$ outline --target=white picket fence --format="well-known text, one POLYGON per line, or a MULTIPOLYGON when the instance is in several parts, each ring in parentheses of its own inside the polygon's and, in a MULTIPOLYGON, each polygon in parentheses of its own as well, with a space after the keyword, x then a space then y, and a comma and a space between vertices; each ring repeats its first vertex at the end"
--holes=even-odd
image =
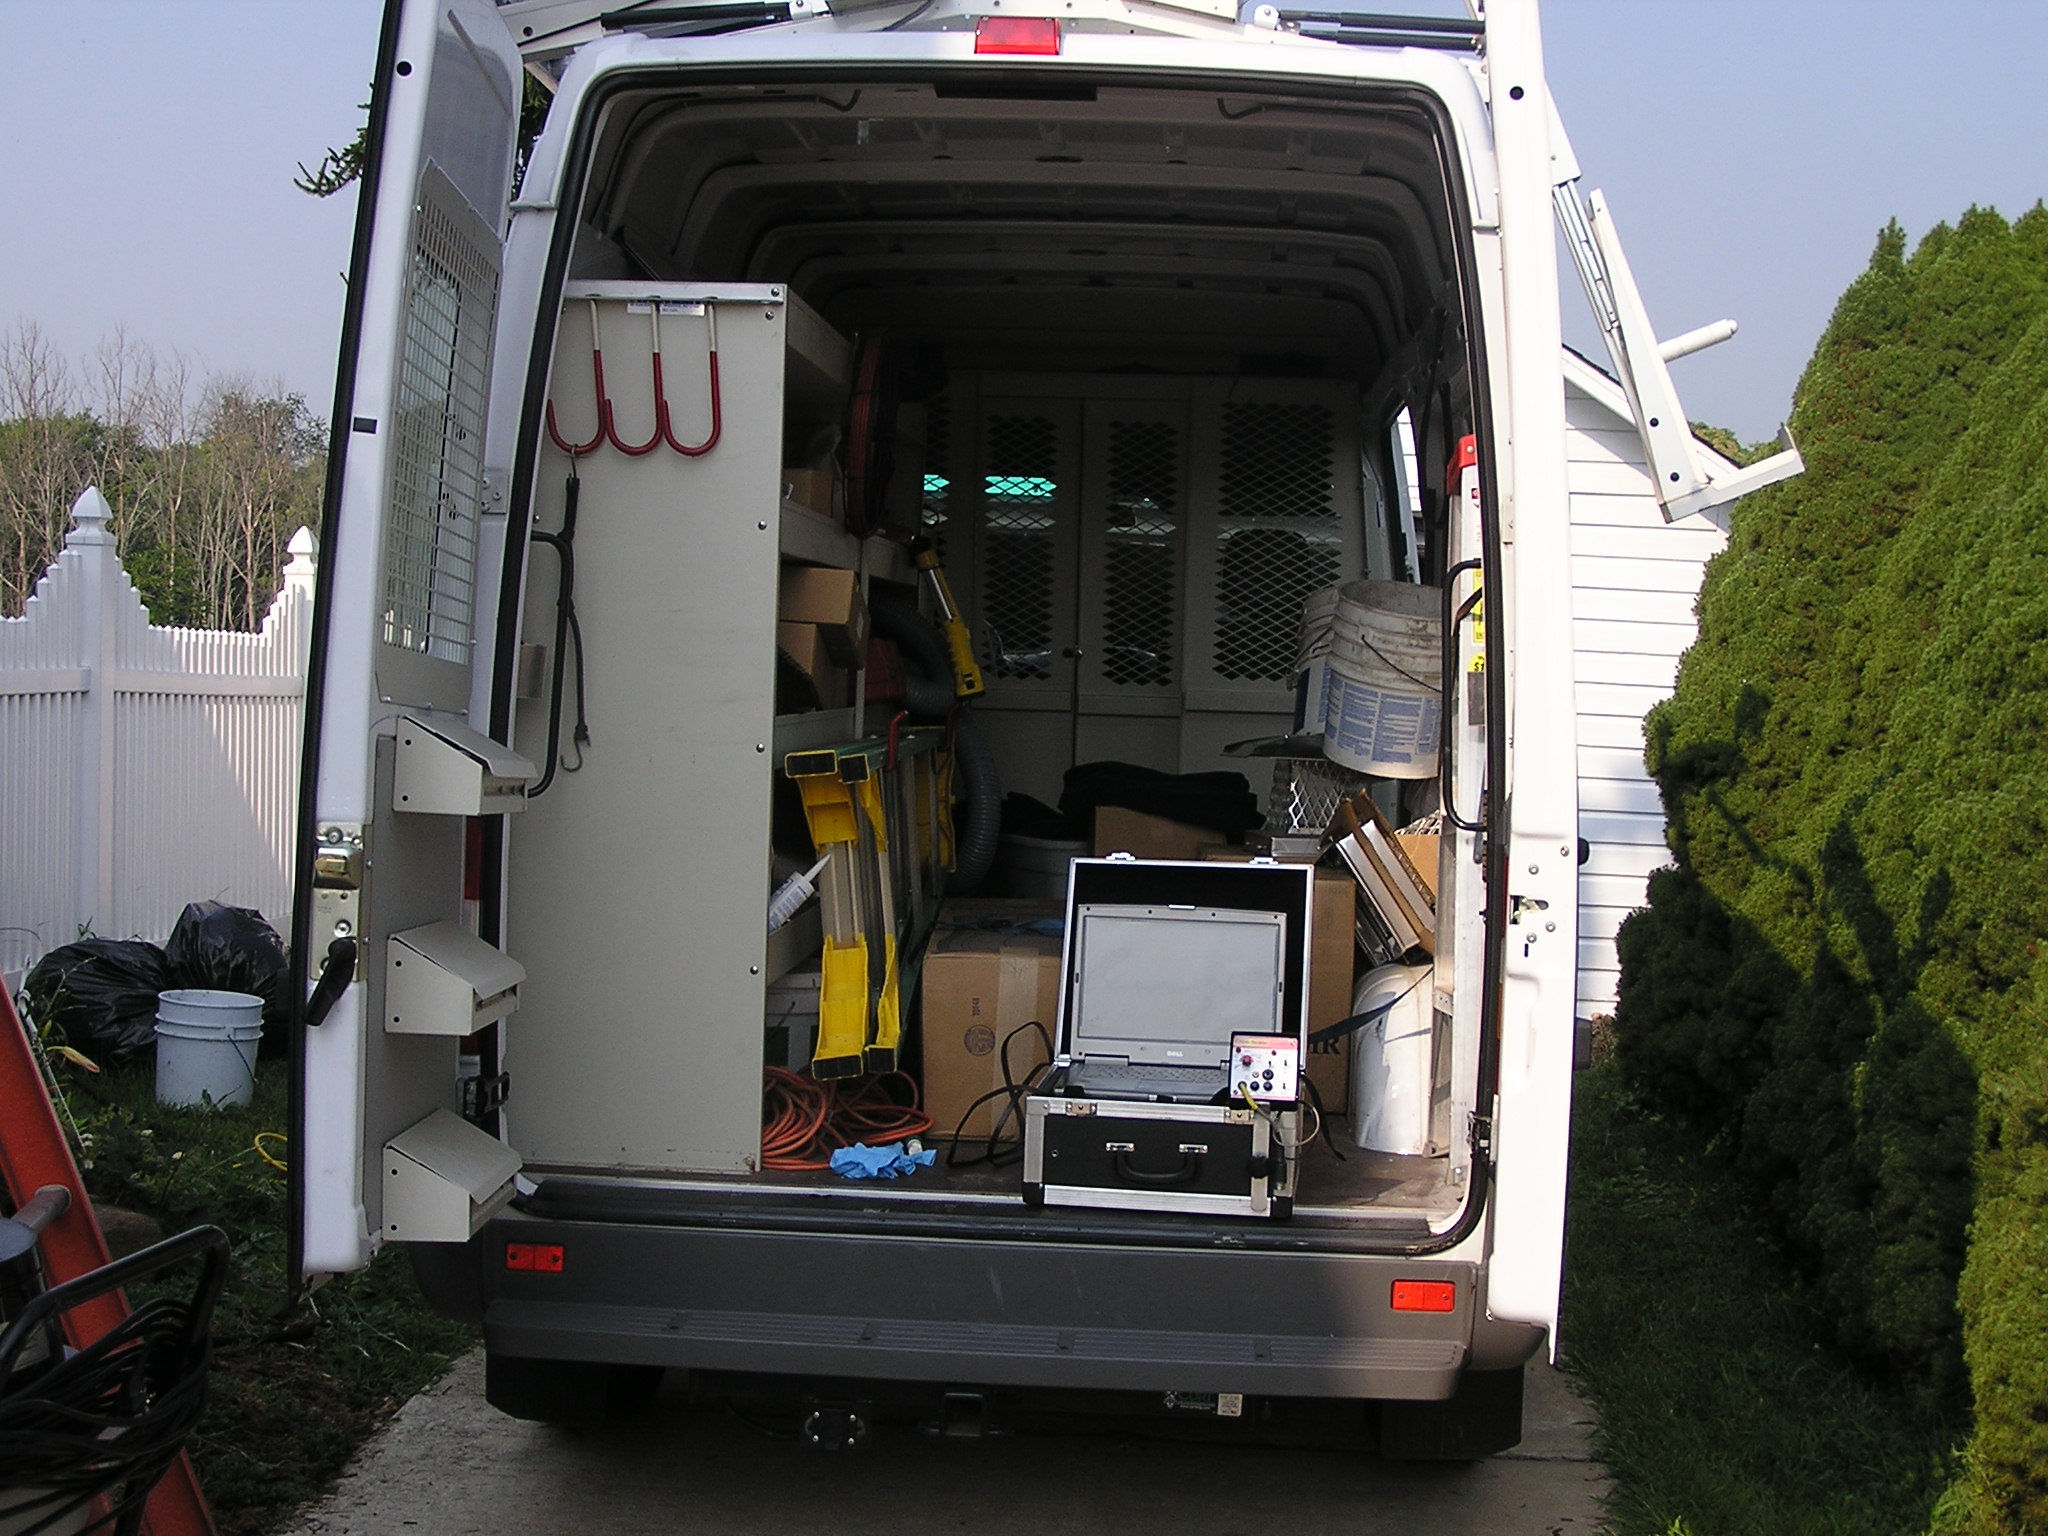
POLYGON ((318 544, 305 528, 293 536, 280 590, 259 632, 219 632, 154 625, 115 551, 107 504, 96 488, 78 498, 64 550, 46 572, 20 618, 0 620, 0 970, 11 984, 43 952, 74 939, 84 927, 103 937, 166 938, 185 902, 210 898, 260 910, 282 933, 289 918, 300 726, 318 544))

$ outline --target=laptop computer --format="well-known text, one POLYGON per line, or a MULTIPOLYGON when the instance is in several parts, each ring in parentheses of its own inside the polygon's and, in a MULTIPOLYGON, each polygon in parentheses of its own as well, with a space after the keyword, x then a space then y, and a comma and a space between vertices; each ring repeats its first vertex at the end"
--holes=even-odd
POLYGON ((1280 912, 1173 905, 1082 904, 1075 906, 1070 988, 1064 1034, 1070 1090, 1090 1097, 1207 1103, 1226 1090, 1231 1040, 1234 1033, 1291 1034, 1283 1018, 1286 916, 1280 912))

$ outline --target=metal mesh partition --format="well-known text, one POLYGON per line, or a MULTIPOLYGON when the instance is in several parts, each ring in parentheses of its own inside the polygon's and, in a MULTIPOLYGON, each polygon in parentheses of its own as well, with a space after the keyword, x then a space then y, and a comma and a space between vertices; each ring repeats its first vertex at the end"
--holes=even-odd
POLYGON ((1002 679, 1049 679, 1053 673, 1056 561, 1060 558, 1054 497, 1057 493, 1058 432, 1054 422, 1043 416, 993 415, 986 420, 983 497, 983 610, 981 619, 984 664, 1002 679))
POLYGON ((1112 420, 1109 425, 1105 483, 1101 507, 1106 542, 1103 589, 1103 651, 1099 673, 1105 682, 1122 687, 1160 687, 1174 683, 1178 670, 1179 629, 1178 534, 1182 444, 1180 430, 1168 422, 1112 420))
POLYGON ((494 262, 423 184, 415 221, 413 259, 392 420, 393 446, 383 593, 383 638, 386 644, 444 661, 467 664, 470 648, 478 513, 481 507, 483 426, 498 277, 494 262))
POLYGON ((1335 489, 1336 424, 1331 409, 1319 403, 1255 401, 1226 404, 1222 416, 1212 668, 1216 676, 1236 682, 1281 682, 1290 675, 1297 645, 1302 602, 1309 592, 1344 578, 1344 542, 1337 515, 1335 489))

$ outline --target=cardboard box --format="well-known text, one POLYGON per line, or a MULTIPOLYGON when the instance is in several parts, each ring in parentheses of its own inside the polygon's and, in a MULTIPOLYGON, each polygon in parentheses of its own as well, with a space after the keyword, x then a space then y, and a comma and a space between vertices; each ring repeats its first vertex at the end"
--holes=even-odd
POLYGON ((830 469, 806 469, 786 467, 782 470, 783 497, 821 516, 835 517, 836 473, 830 469))
POLYGON ((857 668, 863 664, 870 627, 868 611, 861 593, 856 571, 833 567, 787 565, 782 568, 779 591, 778 618, 782 623, 818 625, 833 660, 843 668, 857 668))
POLYGON ((1199 827, 1118 807, 1101 806, 1096 809, 1093 848, 1097 857, 1116 852, 1128 852, 1141 859, 1196 860, 1203 858, 1205 849, 1216 844, 1219 834, 1213 829, 1199 827))
MULTIPOLYGON (((1310 964, 1309 1030, 1311 1034, 1351 1015, 1355 965, 1354 883, 1344 872, 1318 868, 1315 881, 1310 964)), ((1325 1111, 1332 1116, 1348 1113, 1352 1037, 1347 1036, 1309 1049, 1308 1073, 1325 1111)), ((1204 859, 1237 862, 1252 857, 1246 851, 1213 845, 1203 850, 1204 859)), ((1285 858, 1281 862, 1310 862, 1285 858)))
MULTIPOLYGON (((1356 951, 1353 882, 1342 872, 1318 868, 1315 885, 1310 988, 1309 1027, 1310 1034, 1351 1015, 1356 951)), ((1318 1091, 1324 1112, 1334 1116, 1349 1113, 1350 1065, 1354 1037, 1348 1036, 1310 1048, 1308 1075, 1318 1091)))
POLYGON ((1440 834, 1434 832, 1420 833, 1396 832, 1395 841, 1407 855, 1433 901, 1437 894, 1440 851, 1440 834))
MULTIPOLYGON (((920 1020, 924 1105, 934 1122, 933 1141, 948 1140, 975 1099, 1003 1086, 1002 1042, 1014 1029, 1034 1019, 1043 1023, 1048 1038, 1056 1033, 1061 953, 1059 934, 1020 931, 1026 922, 1058 915, 1058 909, 1032 900, 951 901, 942 908, 922 967, 920 1020)), ((1012 1077, 1020 1081, 1050 1058, 1036 1030, 1028 1030, 1016 1037, 1009 1052, 1012 1077)), ((960 1133, 967 1139, 985 1139, 1004 1108, 1000 1098, 973 1111, 960 1133)), ((1020 1137, 1021 1122, 1013 1119, 1005 1132, 1020 1137)))
POLYGON ((822 626, 806 623, 777 622, 776 641, 778 649, 789 655, 816 686, 822 709, 841 709, 851 703, 850 674, 831 655, 822 626))

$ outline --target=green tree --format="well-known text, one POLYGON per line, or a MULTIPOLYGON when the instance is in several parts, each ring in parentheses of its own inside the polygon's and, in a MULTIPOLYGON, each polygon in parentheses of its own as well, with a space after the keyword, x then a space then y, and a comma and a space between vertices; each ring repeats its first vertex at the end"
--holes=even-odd
POLYGON ((2048 711, 2048 585, 2042 584, 2044 411, 2048 411, 2048 214, 2037 208, 2012 225, 1982 209, 1931 233, 1910 256, 1895 224, 1841 302, 1800 386, 1792 418, 1809 470, 1737 507, 1729 549, 1711 565, 1700 599, 1700 640, 1684 661, 1676 695, 1647 722, 1648 757, 1668 807, 1677 866, 1653 880, 1650 906, 1624 926, 1618 1054, 1631 1080, 1712 1138, 1759 1197, 1841 1340, 1943 1401, 1968 1393, 1976 1412, 1975 1454, 2013 1530, 2048 1530, 2048 1305, 2038 1284, 2009 1288, 2041 1252, 2048 1086, 2038 969, 2048 918, 2048 852, 2039 746, 2048 711))

